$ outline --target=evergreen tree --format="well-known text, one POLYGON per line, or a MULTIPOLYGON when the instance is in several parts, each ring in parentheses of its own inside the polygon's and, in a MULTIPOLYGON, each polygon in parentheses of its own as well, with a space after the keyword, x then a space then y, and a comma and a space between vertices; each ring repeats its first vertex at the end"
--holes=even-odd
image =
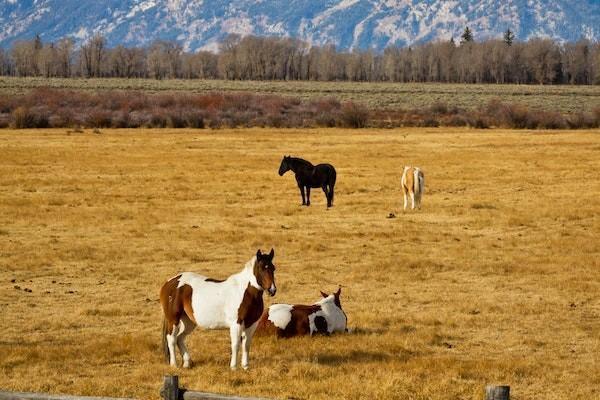
POLYGON ((462 35, 461 36, 461 44, 469 42, 473 42, 473 34, 469 27, 466 27, 462 35))
POLYGON ((514 40, 515 36, 513 32, 509 29, 508 28, 504 34, 503 39, 506 44, 506 45, 511 46, 514 40))

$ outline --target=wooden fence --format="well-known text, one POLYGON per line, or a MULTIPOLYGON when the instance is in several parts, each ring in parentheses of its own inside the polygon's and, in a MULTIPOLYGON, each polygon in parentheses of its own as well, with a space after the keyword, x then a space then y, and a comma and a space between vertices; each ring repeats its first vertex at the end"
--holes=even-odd
MULTIPOLYGON (((263 398, 257 398, 233 396, 223 395, 211 393, 187 390, 179 387, 179 380, 177 376, 166 375, 160 392, 161 398, 165 400, 268 400, 263 398)), ((0 390, 0 400, 133 400, 135 399, 100 397, 79 396, 61 395, 54 395, 39 393, 15 392, 0 390)), ((485 400, 510 400, 510 386, 500 386, 488 385, 485 389, 485 400)))

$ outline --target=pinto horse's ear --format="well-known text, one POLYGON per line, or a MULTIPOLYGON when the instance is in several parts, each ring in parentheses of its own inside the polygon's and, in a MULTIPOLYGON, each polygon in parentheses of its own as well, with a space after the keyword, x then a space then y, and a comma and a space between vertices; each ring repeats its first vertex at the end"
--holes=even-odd
POLYGON ((274 256, 274 249, 272 248, 268 256, 270 256, 268 257, 272 260, 274 256))
POLYGON ((341 293, 341 285, 338 289, 338 290, 334 295, 337 297, 339 297, 341 293))
POLYGON ((326 297, 330 296, 322 291, 320 291, 320 295, 321 294, 323 298, 328 298, 326 297))

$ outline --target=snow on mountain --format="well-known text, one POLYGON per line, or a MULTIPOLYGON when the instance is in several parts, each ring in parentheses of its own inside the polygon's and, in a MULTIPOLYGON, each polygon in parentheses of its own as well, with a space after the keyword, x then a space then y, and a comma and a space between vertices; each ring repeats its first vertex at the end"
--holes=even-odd
POLYGON ((501 36, 508 27, 514 31, 518 39, 524 40, 533 37, 547 37, 562 41, 573 41, 582 38, 600 41, 600 0, 381 0, 121 0, 0 0, 0 46, 7 47, 17 39, 30 39, 38 33, 45 42, 71 35, 79 44, 98 32, 108 39, 109 45, 145 45, 156 39, 175 40, 181 43, 186 50, 209 49, 216 50, 219 42, 229 33, 296 37, 315 44, 333 43, 340 49, 371 48, 379 50, 389 45, 406 45, 459 36, 467 25, 475 32, 475 40, 501 36))

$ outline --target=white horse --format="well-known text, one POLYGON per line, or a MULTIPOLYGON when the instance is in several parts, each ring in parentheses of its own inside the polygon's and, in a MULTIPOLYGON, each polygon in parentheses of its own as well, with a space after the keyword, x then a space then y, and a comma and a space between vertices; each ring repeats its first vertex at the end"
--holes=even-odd
POLYGON ((251 341, 264 308, 262 294, 265 289, 273 297, 276 292, 274 275, 275 269, 273 263, 274 249, 268 254, 264 254, 259 250, 239 273, 232 275, 224 281, 215 280, 192 272, 184 272, 170 279, 160 289, 160 300, 164 314, 163 325, 163 346, 166 359, 172 366, 176 366, 175 346, 177 345, 182 355, 184 368, 189 368, 191 360, 184 338, 198 326, 209 329, 229 328, 231 343, 231 369, 236 369, 240 341, 242 345, 242 368, 249 369, 249 352, 251 341))
POLYGON ((416 204, 421 209, 421 202, 425 181, 424 175, 420 168, 416 167, 405 166, 403 172, 401 180, 401 184, 404 200, 404 210, 406 210, 408 202, 406 197, 410 196, 411 200, 411 209, 414 209, 416 204))

